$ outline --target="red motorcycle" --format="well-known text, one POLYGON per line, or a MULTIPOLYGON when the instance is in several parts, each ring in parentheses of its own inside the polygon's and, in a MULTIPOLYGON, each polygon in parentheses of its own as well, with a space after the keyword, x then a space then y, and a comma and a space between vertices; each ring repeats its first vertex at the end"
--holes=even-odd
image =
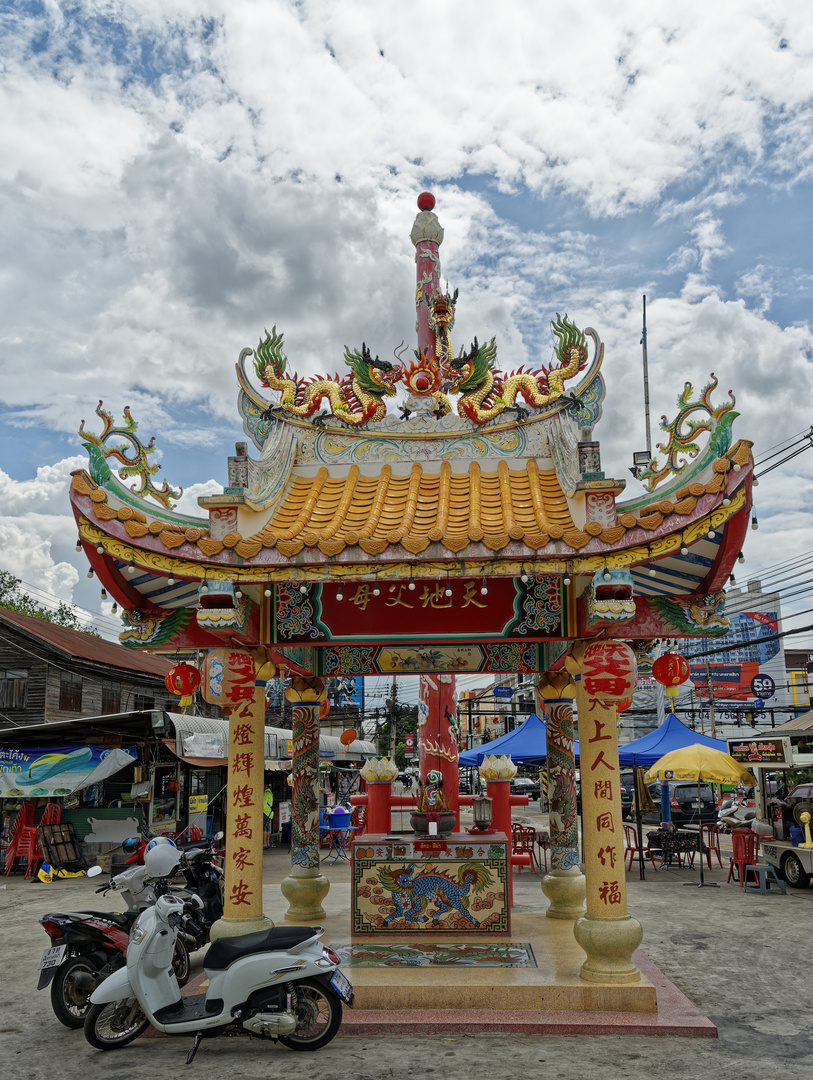
MULTIPOLYGON (((51 940, 51 947, 44 951, 40 962, 39 991, 50 985, 51 1003, 57 1019, 68 1028, 82 1028, 89 1006, 90 995, 107 976, 125 964, 130 929, 143 908, 154 903, 157 895, 170 888, 158 883, 153 888, 145 880, 145 868, 136 866, 117 875, 96 891, 105 893, 111 889, 121 891, 129 909, 123 913, 84 910, 80 911, 52 912, 39 921, 51 940)), ((189 951, 185 938, 190 935, 179 934, 172 965, 180 986, 188 981, 190 971, 189 951)), ((196 902, 194 906, 199 909, 203 905, 196 902)), ((190 926, 193 917, 190 904, 190 926)))

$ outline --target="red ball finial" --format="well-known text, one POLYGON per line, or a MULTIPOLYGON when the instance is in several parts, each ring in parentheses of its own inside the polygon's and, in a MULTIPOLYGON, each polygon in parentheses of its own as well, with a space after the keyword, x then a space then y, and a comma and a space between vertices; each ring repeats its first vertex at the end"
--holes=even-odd
POLYGON ((430 211, 434 209, 436 201, 434 195, 430 192, 422 192, 418 197, 417 202, 418 208, 423 211, 430 211))

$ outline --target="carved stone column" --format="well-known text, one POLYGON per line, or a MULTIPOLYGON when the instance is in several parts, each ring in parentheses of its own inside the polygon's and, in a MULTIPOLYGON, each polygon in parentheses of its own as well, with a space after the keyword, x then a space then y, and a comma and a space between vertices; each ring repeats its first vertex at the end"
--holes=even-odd
POLYGON ((210 651, 203 665, 202 692, 205 700, 219 705, 229 721, 229 749, 224 896, 224 916, 213 924, 210 934, 212 940, 227 936, 234 936, 271 928, 275 924, 263 914, 262 857, 262 803, 263 799, 265 684, 276 672, 274 665, 266 662, 264 653, 253 653, 246 650, 219 648, 210 651))
POLYGON ((577 643, 565 663, 575 678, 579 725, 580 768, 587 913, 574 925, 574 937, 588 956, 579 973, 587 981, 607 983, 628 983, 640 980, 640 973, 631 956, 642 940, 642 926, 627 913, 623 832, 620 795, 616 699, 626 696, 621 683, 631 675, 634 686, 635 666, 632 651, 622 642, 601 641, 588 645, 577 643))
POLYGON ((281 881, 281 891, 290 904, 284 917, 286 922, 305 924, 323 919, 326 914, 321 902, 329 891, 329 881, 320 872, 318 809, 319 722, 320 704, 326 696, 324 684, 319 678, 294 676, 286 692, 286 699, 292 703, 293 720, 292 859, 291 873, 281 881))
POLYGON ((572 700, 576 691, 572 678, 565 671, 543 675, 534 687, 537 695, 544 704, 546 719, 549 790, 551 857, 551 872, 542 880, 541 887, 550 904, 546 912, 547 918, 576 919, 585 914, 585 877, 580 868, 577 813, 577 796, 575 774, 572 700))

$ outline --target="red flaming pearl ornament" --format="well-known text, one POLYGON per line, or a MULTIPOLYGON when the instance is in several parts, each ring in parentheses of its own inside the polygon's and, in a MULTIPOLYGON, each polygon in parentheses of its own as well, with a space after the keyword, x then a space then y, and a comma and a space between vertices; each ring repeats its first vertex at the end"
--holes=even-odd
POLYGON ((423 211, 432 211, 436 204, 435 196, 430 192, 422 192, 418 197, 417 202, 418 208, 423 211))
POLYGON ((191 694, 200 686, 201 676, 198 669, 186 663, 182 663, 172 668, 165 677, 165 686, 170 693, 180 696, 187 696, 191 694))

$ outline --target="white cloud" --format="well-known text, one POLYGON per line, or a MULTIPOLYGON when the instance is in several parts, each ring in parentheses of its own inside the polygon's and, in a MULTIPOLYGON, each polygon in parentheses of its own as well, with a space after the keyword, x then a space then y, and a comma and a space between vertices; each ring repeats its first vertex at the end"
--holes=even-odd
MULTIPOLYGON (((804 300, 813 267, 789 264, 778 251, 741 256, 726 211, 765 190, 777 197, 812 178, 813 27, 802 4, 697 0, 669 9, 639 2, 528 5, 508 0, 499 9, 480 1, 381 6, 368 0, 251 3, 239 0, 85 0, 68 8, 51 0, 42 16, 21 9, 6 15, 0 109, 2 234, 0 392, 7 422, 46 441, 74 434, 83 416, 91 427, 98 398, 116 418, 130 404, 145 443, 154 433, 171 483, 190 483, 180 509, 198 514, 193 496, 212 489, 199 475, 177 475, 173 456, 198 449, 227 455, 237 436, 233 361, 273 323, 284 332, 290 364, 304 374, 341 370, 343 345, 366 342, 383 357, 414 334, 412 251, 408 236, 417 190, 431 183, 446 232, 443 273, 461 290, 455 344, 497 335, 505 369, 550 359, 549 318, 558 310, 597 329, 607 343, 605 421, 599 429, 607 472, 623 476, 632 450, 643 445, 639 294, 649 294, 652 414, 672 416, 684 378, 701 388, 711 370, 737 394, 737 434, 754 439, 758 452, 782 433, 809 426, 811 334, 804 300), (779 297, 787 303, 786 326, 767 318, 779 297)), ((0 473, 8 529, 1 558, 53 574, 66 559, 60 548, 69 460, 53 441, 50 465, 24 481, 0 473)), ((802 457, 794 495, 774 478, 758 491, 777 520, 793 505, 805 518, 811 469, 802 457)))

